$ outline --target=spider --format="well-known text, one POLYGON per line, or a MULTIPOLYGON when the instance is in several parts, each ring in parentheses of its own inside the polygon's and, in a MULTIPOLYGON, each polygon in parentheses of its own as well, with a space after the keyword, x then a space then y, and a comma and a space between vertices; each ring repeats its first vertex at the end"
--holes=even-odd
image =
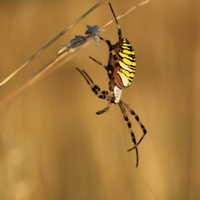
POLYGON ((100 37, 102 41, 106 42, 109 48, 109 54, 108 65, 103 65, 102 63, 91 57, 90 58, 97 63, 102 66, 107 70, 108 76, 110 80, 109 83, 109 91, 101 91, 99 87, 93 83, 92 79, 88 75, 84 70, 80 71, 78 68, 78 70, 85 79, 92 89, 92 90, 99 98, 106 99, 108 102, 107 107, 99 111, 95 114, 102 114, 107 111, 108 111, 112 103, 118 104, 120 108, 124 118, 127 123, 134 145, 135 146, 127 151, 135 149, 137 158, 136 167, 138 166, 138 151, 137 147, 143 139, 147 132, 144 126, 141 122, 139 118, 135 113, 131 107, 121 95, 122 93, 122 89, 128 88, 130 86, 135 75, 136 65, 135 53, 131 45, 127 39, 122 37, 122 32, 119 24, 116 18, 116 16, 110 3, 109 5, 118 29, 118 41, 116 44, 112 45, 110 41, 100 37), (136 120, 139 124, 143 132, 142 136, 138 143, 136 141, 135 136, 132 130, 132 126, 129 120, 126 111, 125 106, 131 114, 134 115, 136 120))
POLYGON ((107 66, 102 64, 102 63, 91 57, 88 58, 90 58, 94 61, 100 65, 101 65, 107 70, 109 79, 110 79, 109 88, 112 92, 113 91, 115 86, 116 86, 120 89, 128 88, 130 86, 135 75, 136 65, 135 53, 130 43, 126 38, 122 38, 122 32, 120 26, 118 22, 115 14, 110 3, 109 4, 109 5, 118 29, 118 37, 119 39, 117 43, 113 45, 111 44, 110 40, 105 40, 104 38, 100 37, 100 39, 106 42, 109 48, 109 55, 108 64, 107 66))

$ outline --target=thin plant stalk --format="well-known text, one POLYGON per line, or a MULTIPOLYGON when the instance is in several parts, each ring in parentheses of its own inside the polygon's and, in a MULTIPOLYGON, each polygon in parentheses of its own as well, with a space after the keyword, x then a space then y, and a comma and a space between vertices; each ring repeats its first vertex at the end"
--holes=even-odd
POLYGON ((0 83, 0 87, 1 87, 7 82, 21 70, 31 61, 46 49, 59 38, 69 30, 80 21, 85 17, 91 12, 104 2, 106 0, 102 0, 100 1, 94 6, 85 13, 80 17, 76 20, 69 26, 61 32, 49 42, 33 55, 25 62, 19 67, 14 71, 6 78, 1 82, 0 83))
MULTIPOLYGON (((120 15, 116 17, 117 19, 118 20, 125 16, 131 12, 139 7, 140 7, 150 2, 152 0, 145 0, 136 5, 132 7, 128 10, 120 15)), ((116 20, 113 19, 109 21, 100 27, 99 30, 100 30, 111 24, 116 20)))
MULTIPOLYGON (((3 100, 0 103, 0 114, 2 114, 6 107, 11 101, 17 97, 24 91, 28 88, 36 83, 57 69, 65 63, 72 59, 76 54, 74 53, 70 53, 69 55, 69 51, 66 51, 53 60, 39 71, 31 78, 24 84, 19 88, 3 100)), ((86 46, 90 43, 91 38, 89 38, 87 42, 75 50, 76 52, 77 53, 86 46)))
MULTIPOLYGON (((11 101, 17 97, 25 90, 39 81, 54 71, 67 62, 72 58, 82 49, 89 45, 90 43, 93 39, 90 37, 88 37, 87 42, 82 44, 83 45, 79 46, 72 51, 74 52, 66 51, 64 52, 57 57, 47 65, 44 67, 39 71, 31 78, 24 84, 18 89, 3 100, 0 103, 0 114, 2 114, 5 110, 5 106, 7 106, 11 101)), ((125 16, 137 8, 146 4, 149 3, 150 0, 146 0, 134 6, 121 15, 117 16, 117 19, 119 19, 125 16)), ((113 20, 115 19, 111 20, 99 28, 99 30, 100 30, 111 24, 111 23, 115 21, 113 20)))

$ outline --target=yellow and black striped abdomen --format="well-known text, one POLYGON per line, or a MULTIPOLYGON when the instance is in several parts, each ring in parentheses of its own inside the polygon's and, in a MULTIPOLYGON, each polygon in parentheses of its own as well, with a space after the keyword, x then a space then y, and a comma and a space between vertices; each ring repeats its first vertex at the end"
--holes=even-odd
POLYGON ((118 69, 117 74, 115 81, 116 85, 121 88, 126 88, 130 86, 135 75, 136 65, 135 53, 131 45, 127 39, 125 38, 124 38, 120 41, 119 41, 114 50, 117 58, 116 63, 118 65, 118 69))

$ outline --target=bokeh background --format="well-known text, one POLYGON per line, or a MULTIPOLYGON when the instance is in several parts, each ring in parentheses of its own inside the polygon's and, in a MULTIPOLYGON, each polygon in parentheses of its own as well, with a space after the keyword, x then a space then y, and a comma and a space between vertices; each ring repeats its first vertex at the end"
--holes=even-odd
MULTIPOLYGON (((200 2, 195 0, 171 0, 165 1, 153 0, 148 4, 140 8, 119 20, 123 32, 123 36, 128 38, 135 50, 137 58, 137 72, 131 87, 123 91, 123 96, 132 106, 141 119, 147 129, 148 133, 139 146, 139 167, 135 168, 135 152, 126 153, 133 146, 127 126, 117 105, 113 105, 108 113, 98 116, 94 113, 106 106, 106 102, 97 98, 92 92, 84 80, 74 68, 78 67, 85 70, 102 89, 108 89, 108 78, 104 69, 90 60, 89 55, 106 64, 108 57, 108 47, 101 41, 99 50, 92 44, 77 54, 75 58, 47 77, 21 94, 0 117, 0 200, 27 200, 31 199, 44 200, 119 200, 123 199, 152 200, 156 199, 169 200, 193 200, 200 199, 200 137, 199 130, 200 96, 199 92, 200 86, 199 76, 200 72, 200 2)), ((51 0, 15 0, 0 0, 0 80, 2 80, 54 37, 94 5, 98 2, 94 0, 51 0)), ((0 99, 2 100, 17 89, 39 70, 54 58, 62 45, 67 43, 76 35, 83 35, 86 29, 86 25, 102 25, 113 17, 106 1, 74 27, 32 62, 4 86, 0 90, 0 99)), ((132 6, 140 2, 139 0, 110 0, 117 16, 132 6)), ((117 42, 117 31, 114 23, 102 31, 102 36, 113 43, 117 42)), ((137 140, 142 136, 142 132, 134 117, 130 117, 137 140)))

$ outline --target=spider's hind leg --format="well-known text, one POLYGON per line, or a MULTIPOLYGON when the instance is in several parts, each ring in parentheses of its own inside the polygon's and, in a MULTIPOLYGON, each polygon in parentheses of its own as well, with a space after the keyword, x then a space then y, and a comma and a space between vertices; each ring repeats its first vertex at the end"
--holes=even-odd
POLYGON ((119 42, 122 38, 122 32, 119 24, 113 9, 110 3, 109 4, 109 5, 114 17, 118 30, 118 34, 119 42))
MULTIPOLYGON (((116 23, 118 31, 118 35, 119 41, 122 40, 122 33, 121 28, 119 24, 113 9, 110 3, 109 4, 110 8, 112 13, 114 17, 114 19, 116 23)), ((103 39, 105 38, 100 37, 100 39, 106 42, 109 47, 110 51, 114 49, 115 45, 111 45, 111 42, 108 40, 103 39)))

